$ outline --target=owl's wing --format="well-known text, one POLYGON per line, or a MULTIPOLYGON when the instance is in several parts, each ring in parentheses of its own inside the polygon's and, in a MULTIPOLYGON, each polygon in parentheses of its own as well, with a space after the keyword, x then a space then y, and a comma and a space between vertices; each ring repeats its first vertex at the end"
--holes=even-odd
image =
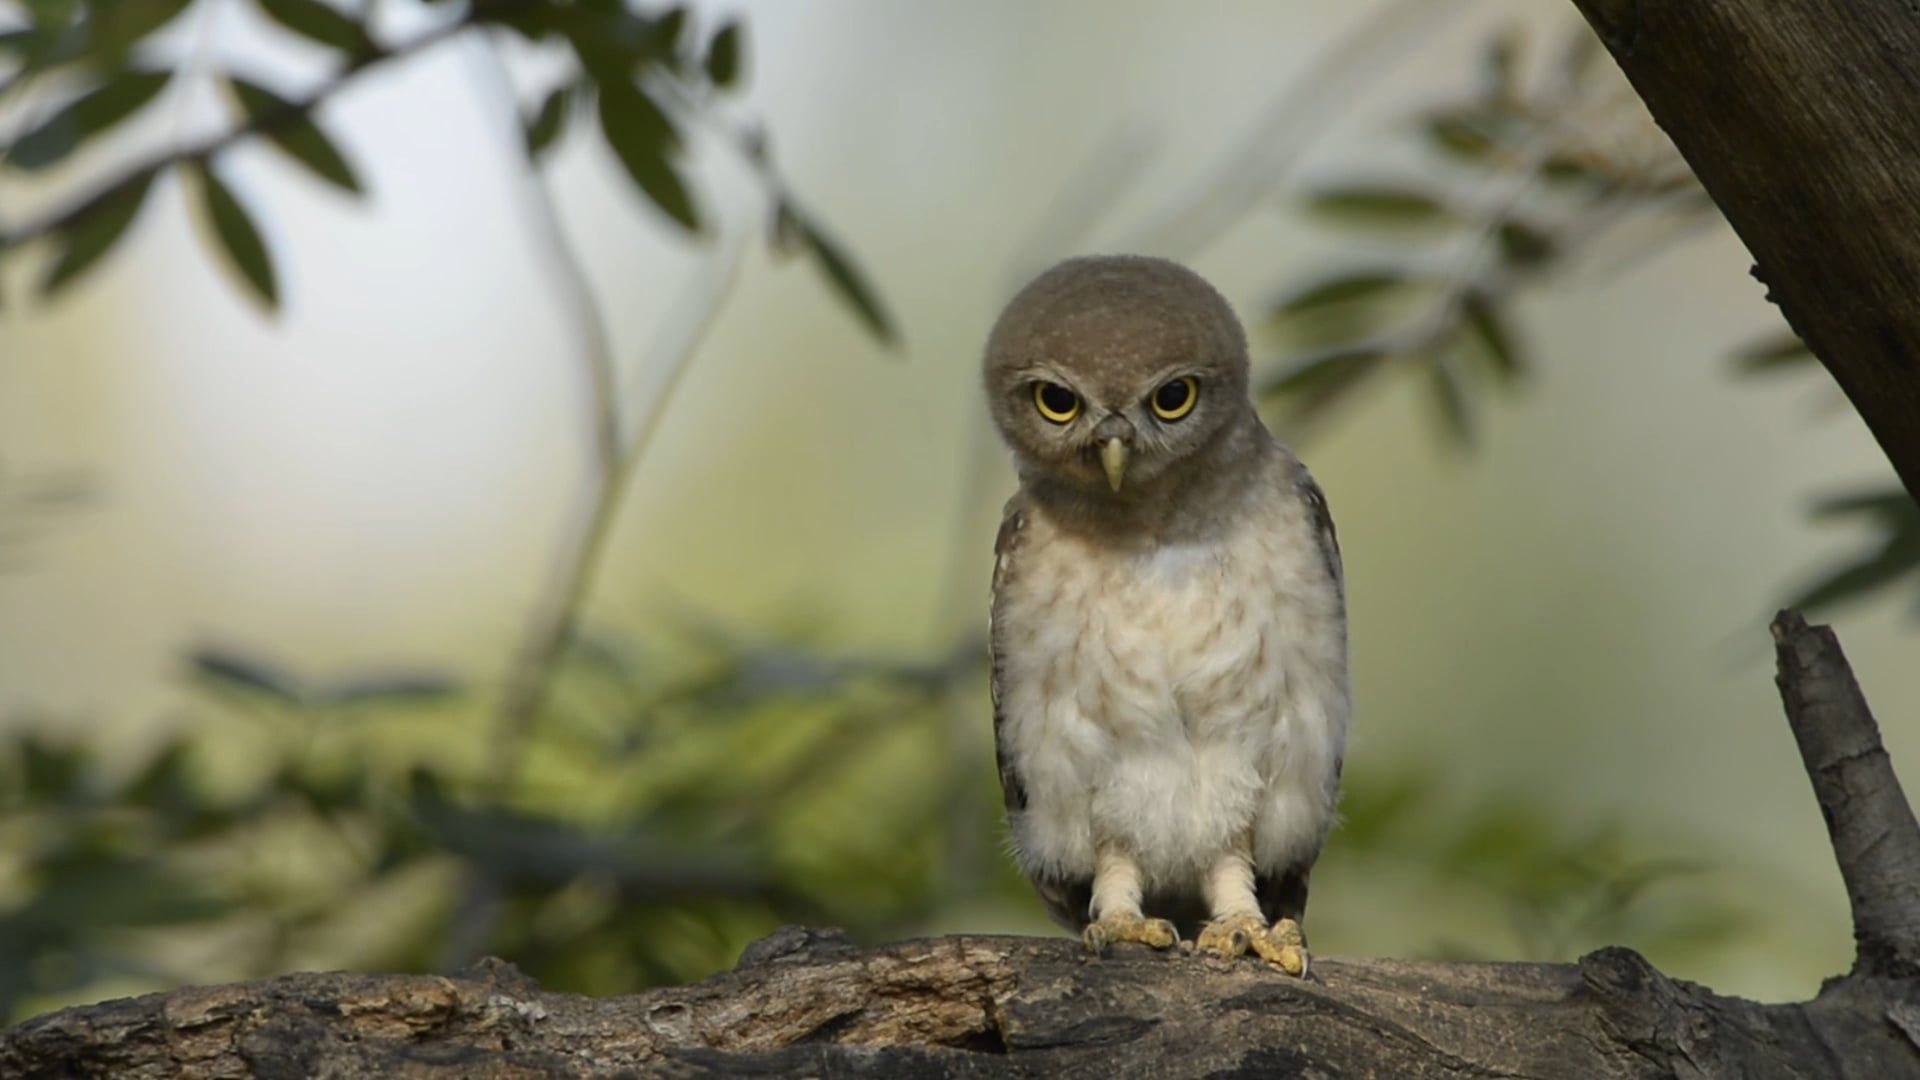
POLYGON ((1335 527, 1324 492, 1302 466, 1298 471, 1296 480, 1298 493, 1308 508, 1322 556, 1337 589, 1344 595, 1344 570, 1335 527))
POLYGON ((1010 813, 1024 809, 1027 803, 1025 788, 1003 737, 1004 716, 1002 679, 1005 650, 1000 638, 1002 623, 1000 611, 1006 584, 1010 576, 1025 520, 1022 500, 1017 494, 1006 505, 995 543, 995 557, 989 613, 990 696, 994 713, 994 739, 997 765, 1006 810, 1010 813))
MULTIPOLYGON (((1000 636, 1004 628, 1000 610, 1015 567, 1027 519, 1023 498, 1017 494, 1007 503, 995 545, 996 560, 993 575, 988 632, 996 760, 1005 808, 1010 817, 1027 809, 1027 791, 1016 760, 1004 738, 1005 719, 1003 682, 1006 647, 1000 636)), ((1029 873, 1029 879, 1050 915, 1058 924, 1078 931, 1088 925, 1092 877, 1067 879, 1029 873)))
MULTIPOLYGON (((1283 918, 1299 921, 1303 918, 1309 890, 1309 880, 1312 863, 1311 859, 1284 868, 1279 873, 1256 873, 1256 894, 1264 915, 1271 922, 1283 918)), ((1321 557, 1336 590, 1344 597, 1344 572, 1337 534, 1325 494, 1303 466, 1297 466, 1291 481, 1297 494, 1307 509, 1321 557)), ((1343 766, 1343 757, 1335 757, 1334 775, 1337 782, 1343 766)))

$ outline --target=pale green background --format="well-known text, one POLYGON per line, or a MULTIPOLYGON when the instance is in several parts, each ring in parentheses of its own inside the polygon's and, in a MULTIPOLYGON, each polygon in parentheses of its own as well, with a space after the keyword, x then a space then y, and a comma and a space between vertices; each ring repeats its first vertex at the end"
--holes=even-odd
MULTIPOLYGON (((365 206, 347 204, 258 147, 236 155, 234 175, 276 243, 287 306, 263 319, 201 254, 176 184, 163 184, 127 247, 59 304, 23 303, 31 259, 9 266, 0 325, 0 453, 11 471, 83 469, 100 487, 95 504, 45 520, 29 569, 0 578, 0 708, 139 734, 167 722, 180 703, 179 650, 205 637, 245 642, 317 675, 395 659, 497 679, 581 479, 587 447, 577 340, 525 219, 514 138, 460 46, 369 78, 325 113, 369 182, 365 206)), ((1760 997, 1807 995, 1850 959, 1844 898, 1772 687, 1764 624, 1777 602, 1857 538, 1810 526, 1803 510, 1818 491, 1884 483, 1890 471, 1860 424, 1818 377, 1737 384, 1724 356, 1777 325, 1736 238, 1716 227, 1616 279, 1581 278, 1520 305, 1540 371, 1521 396, 1490 408, 1476 454, 1445 451, 1414 384, 1374 395, 1301 448, 1332 498, 1350 578, 1358 728, 1349 773, 1426 762, 1457 798, 1507 790, 1540 798, 1576 821, 1622 820, 1672 840, 1767 917, 1753 934, 1687 976, 1760 997)), ((910 343, 903 359, 884 357, 802 263, 774 265, 759 247, 636 480, 594 619, 637 629, 685 608, 898 653, 934 650, 981 619, 993 515, 1009 481, 975 398, 976 351, 995 309, 1034 257, 1032 230, 1089 154, 1117 131, 1138 133, 1149 153, 1141 183, 1083 246, 1124 248, 1156 210, 1198 186, 1308 60, 1374 4, 770 2, 742 4, 755 43, 742 113, 763 116, 794 188, 876 276, 910 343)), ((638 360, 685 277, 717 248, 682 241, 628 191, 593 138, 575 138, 552 164, 553 181, 626 358, 638 360)), ((1473 78, 1476 42, 1516 15, 1554 41, 1567 4, 1457 4, 1426 45, 1361 82, 1366 95, 1306 160, 1304 179, 1391 157, 1396 123, 1473 78)), ((1284 287, 1341 255, 1345 237, 1286 216, 1279 199, 1192 260, 1250 317, 1284 287)), ((1920 777, 1910 590, 1835 615, 1897 762, 1920 777)), ((1316 881, 1316 913, 1337 952, 1394 952, 1434 938, 1417 905, 1360 882, 1316 881)), ((727 155, 704 146, 699 174, 717 220, 757 229, 756 190, 727 155)), ((9 217, 49 195, 0 185, 9 217)), ((234 15, 223 50, 248 52, 253 28, 234 15)))

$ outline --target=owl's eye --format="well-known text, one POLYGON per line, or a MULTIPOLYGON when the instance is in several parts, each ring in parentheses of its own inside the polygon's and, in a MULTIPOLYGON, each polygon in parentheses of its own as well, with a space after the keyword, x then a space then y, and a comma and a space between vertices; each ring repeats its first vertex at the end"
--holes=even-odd
POLYGON ((1080 412, 1081 403, 1077 394, 1065 387, 1051 382, 1039 381, 1034 383, 1034 399, 1038 410, 1045 419, 1057 424, 1065 424, 1073 420, 1080 412))
POLYGON ((1154 392, 1150 402, 1153 414, 1163 421, 1177 421, 1191 413, 1197 402, 1198 394, 1198 380, 1192 376, 1182 376, 1163 385, 1154 392))

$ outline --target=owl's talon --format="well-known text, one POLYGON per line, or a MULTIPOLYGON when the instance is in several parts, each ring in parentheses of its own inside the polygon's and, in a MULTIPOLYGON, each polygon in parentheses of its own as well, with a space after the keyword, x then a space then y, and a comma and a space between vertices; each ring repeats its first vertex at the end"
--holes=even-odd
POLYGON ((1306 946, 1304 931, 1295 919, 1283 918, 1276 921, 1269 932, 1269 938, 1279 947, 1275 954, 1266 958, 1292 975, 1305 978, 1310 965, 1310 956, 1306 946))
POLYGON ((1172 923, 1164 919, 1148 919, 1139 914, 1115 913, 1106 915, 1088 925, 1083 932, 1083 942, 1090 951, 1103 954, 1109 946, 1118 943, 1138 943, 1157 949, 1168 949, 1179 943, 1178 934, 1172 923))
POLYGON ((1303 935, 1296 921, 1284 919, 1269 928, 1259 916, 1248 914, 1226 916, 1210 921, 1202 930, 1196 942, 1196 950, 1230 958, 1241 956, 1250 951, 1291 975, 1304 977, 1308 962, 1303 935))
POLYGON ((1271 929, 1271 934, 1277 943, 1303 949, 1305 945, 1304 931, 1295 919, 1283 917, 1275 922, 1271 929))
POLYGON ((1253 944, 1256 937, 1267 933, 1267 926, 1258 915, 1241 914, 1226 916, 1212 920, 1203 927, 1196 942, 1196 950, 1230 958, 1244 955, 1253 944))

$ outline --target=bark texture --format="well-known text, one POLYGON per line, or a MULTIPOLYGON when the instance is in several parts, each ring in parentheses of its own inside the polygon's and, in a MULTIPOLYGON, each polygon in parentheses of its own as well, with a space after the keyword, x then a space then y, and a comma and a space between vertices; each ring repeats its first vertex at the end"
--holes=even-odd
POLYGON ((1920 840, 1913 812, 1881 741, 1878 727, 1830 627, 1809 627, 1797 613, 1782 611, 1773 624, 1779 685, 1790 724, 1828 830, 1849 896, 1857 948, 1855 971, 1878 975, 1913 976, 1920 973, 1920 840))
POLYGON ((1316 981, 1292 980, 1253 960, 1230 962, 1125 948, 1096 959, 1072 941, 962 936, 856 949, 837 936, 793 929, 775 936, 736 970, 692 986, 602 1000, 543 992, 498 962, 458 977, 313 974, 145 997, 56 1013, 22 1026, 0 1042, 0 1075, 27 1077, 499 1077, 807 1075, 811 1076, 1522 1077, 1895 1077, 1920 1073, 1920 1052, 1890 1015, 1908 999, 1863 986, 1796 1005, 1760 1006, 1665 978, 1629 949, 1604 949, 1572 965, 1414 963, 1388 960, 1319 962, 1316 981))
POLYGON ((1755 272, 1790 323, 1837 380, 1890 459, 1909 493, 1920 499, 1920 232, 1920 9, 1912 0, 1574 0, 1753 255, 1755 272))
POLYGON ((1424 963, 1390 960, 1316 960, 1310 981, 1285 977, 1261 963, 1123 949, 1095 958, 1071 940, 960 936, 859 948, 837 933, 788 928, 748 948, 735 970, 693 985, 604 1000, 544 991, 506 964, 490 960, 458 976, 303 974, 244 984, 183 990, 55 1012, 0 1034, 0 1077, 514 1077, 799 1075, 803 1076, 1260 1077, 1823 1077, 1861 1080, 1920 1076, 1920 971, 1920 836, 1862 695, 1831 632, 1785 612, 1774 622, 1780 690, 1853 902, 1859 951, 1855 969, 1803 1004, 1759 1005, 1664 977, 1630 949, 1604 948, 1572 965, 1424 963))

